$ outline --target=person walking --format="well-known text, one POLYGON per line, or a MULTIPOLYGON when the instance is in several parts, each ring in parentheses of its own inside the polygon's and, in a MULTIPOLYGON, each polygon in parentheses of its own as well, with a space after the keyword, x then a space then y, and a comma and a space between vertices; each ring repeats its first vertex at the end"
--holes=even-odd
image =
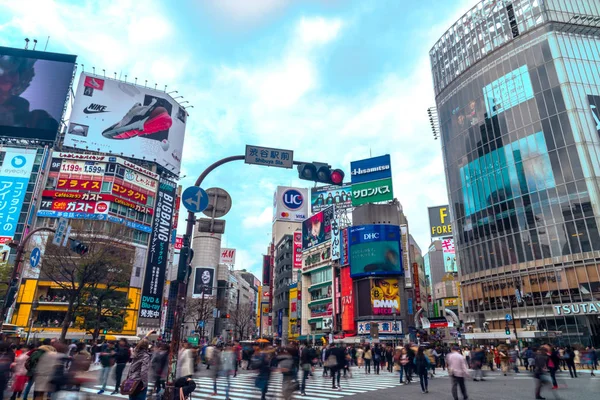
POLYGON ((136 393, 128 395, 130 400, 145 400, 147 396, 147 392, 149 379, 149 372, 151 357, 151 353, 149 349, 149 343, 147 339, 142 339, 135 348, 132 359, 131 365, 128 372, 127 378, 136 381, 142 381, 142 388, 136 393))
POLYGON ((157 348, 153 355, 151 363, 152 367, 153 375, 155 380, 154 389, 154 393, 158 395, 162 390, 167 389, 165 384, 167 372, 168 358, 168 354, 169 346, 165 343, 161 343, 160 345, 156 346, 157 348))
POLYGON ((598 359, 598 355, 593 345, 589 349, 590 366, 591 370, 591 376, 597 376, 594 374, 594 370, 597 369, 598 359))
POLYGON ((344 367, 345 363, 345 355, 344 350, 340 347, 336 346, 332 344, 328 356, 328 363, 331 358, 334 362, 330 363, 330 368, 332 380, 332 389, 341 390, 340 379, 341 375, 341 371, 344 367), (337 379, 337 385, 335 384, 337 379))
POLYGON ((405 383, 407 384, 411 383, 411 379, 409 377, 409 360, 406 348, 402 348, 401 350, 400 361, 400 383, 404 383, 403 378, 406 377, 406 379, 405 383))
POLYGON ((560 357, 558 352, 556 348, 550 348, 549 350, 547 367, 551 377, 552 385, 554 390, 558 389, 558 384, 556 378, 556 373, 560 368, 560 357))
MULTIPOLYGON (((12 389, 13 393, 10 399, 13 400, 21 396, 29 379, 25 365, 29 358, 28 351, 22 351, 20 355, 15 359, 15 363, 13 369, 13 382, 12 389)), ((30 349, 34 349, 32 345, 30 349)), ((25 347, 22 345, 21 349, 25 347)))
POLYGON ((186 341, 183 345, 183 349, 179 353, 179 359, 177 363, 177 378, 182 377, 192 377, 194 372, 194 352, 190 343, 186 341))
POLYGON ((261 400, 266 400, 266 394, 268 390, 269 383, 271 372, 271 360, 273 352, 268 349, 263 349, 259 351, 256 349, 253 359, 252 363, 254 368, 258 370, 257 375, 255 379, 255 385, 261 392, 261 400))
POLYGON ((227 345, 221 353, 220 358, 220 370, 219 375, 226 378, 225 399, 228 400, 230 391, 231 383, 231 377, 235 372, 237 357, 235 350, 231 345, 227 345))
POLYGON ((393 371, 393 362, 394 352, 392 347, 390 346, 389 345, 386 349, 385 355, 387 366, 387 371, 390 373, 394 372, 393 371))
POLYGON ((571 378, 577 378, 577 372, 575 364, 575 354, 571 346, 567 346, 565 349, 564 356, 564 360, 571 376, 571 378))
POLYGON ((546 347, 542 346, 536 352, 534 360, 534 378, 536 383, 535 390, 535 400, 545 400, 545 398, 541 396, 541 389, 544 384, 550 384, 550 379, 545 373, 547 366, 548 362, 548 358, 547 351, 546 347))
POLYGON ((312 369, 314 364, 314 360, 316 359, 316 353, 312 347, 308 344, 301 350, 301 360, 300 360, 303 376, 302 374, 301 391, 301 395, 306 395, 306 381, 312 369))
POLYGON ((356 359, 357 365, 360 370, 364 364, 364 350, 362 347, 358 347, 358 349, 356 349, 356 359))
POLYGON ((408 363, 406 365, 406 375, 408 383, 412 382, 412 377, 414 369, 414 359, 416 354, 414 349, 409 345, 406 345, 406 350, 408 359, 408 363))
POLYGON ((125 368, 126 364, 130 358, 130 350, 129 345, 126 339, 122 338, 119 341, 115 350, 114 358, 115 360, 115 388, 111 395, 119 394, 123 372, 125 368))
POLYGON ((221 359, 221 352, 219 347, 215 346, 210 346, 212 347, 210 359, 207 369, 211 369, 211 376, 213 380, 213 396, 217 396, 217 380, 219 376, 221 359), (212 366, 212 369, 209 368, 212 366))
MULTIPOLYGON (((97 352, 101 366, 100 380, 101 388, 98 392, 98 394, 102 394, 106 389, 110 371, 115 361, 114 357, 115 353, 113 343, 108 343, 104 348, 97 352)), ((96 347, 94 345, 93 349, 96 347)))
POLYGON ((365 372, 366 374, 370 374, 371 373, 371 369, 372 353, 370 346, 367 345, 365 349, 364 356, 365 368, 365 372))
POLYGON ((376 343, 372 351, 373 355, 373 360, 374 372, 375 374, 379 375, 382 357, 382 351, 380 346, 376 343))
POLYGON ((460 353, 458 346, 453 346, 451 352, 447 356, 446 362, 452 381, 452 393, 454 400, 458 400, 458 393, 457 386, 459 386, 464 400, 468 399, 465 383, 465 378, 469 376, 466 360, 460 353))
POLYGON ((419 375, 420 383, 422 389, 422 393, 428 393, 428 372, 430 368, 431 364, 429 358, 425 355, 423 347, 419 347, 417 354, 414 360, 415 371, 419 375))
POLYGON ((436 355, 435 357, 434 352, 435 350, 431 347, 429 347, 424 351, 426 358, 427 356, 430 362, 429 366, 430 372, 430 378, 433 379, 435 375, 436 359, 436 355))
POLYGON ((485 381, 482 368, 484 362, 485 356, 484 350, 480 348, 476 348, 471 352, 472 363, 472 367, 474 371, 474 381, 485 381))
POLYGON ((42 400, 49 394, 55 392, 58 388, 55 381, 55 374, 58 368, 56 367, 62 367, 64 370, 64 364, 67 358, 66 354, 67 348, 64 344, 57 342, 53 342, 51 350, 48 347, 45 352, 40 356, 35 369, 34 381, 35 385, 34 396, 34 400, 42 400))

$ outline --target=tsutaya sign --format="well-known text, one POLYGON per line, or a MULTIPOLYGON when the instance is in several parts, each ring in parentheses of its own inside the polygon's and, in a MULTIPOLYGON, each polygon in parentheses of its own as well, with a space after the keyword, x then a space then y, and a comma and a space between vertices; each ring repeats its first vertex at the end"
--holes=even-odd
POLYGON ((585 302, 583 303, 574 303, 570 304, 560 305, 553 306, 553 311, 555 316, 574 315, 587 315, 600 314, 600 302, 585 302))

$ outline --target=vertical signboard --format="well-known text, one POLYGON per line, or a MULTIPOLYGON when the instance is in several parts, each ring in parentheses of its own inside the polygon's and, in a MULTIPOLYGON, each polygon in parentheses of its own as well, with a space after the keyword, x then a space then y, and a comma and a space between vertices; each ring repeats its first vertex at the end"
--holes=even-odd
POLYGON ((451 219, 449 213, 449 205, 442 205, 444 206, 429 207, 428 210, 430 226, 430 235, 433 240, 440 238, 446 238, 452 236, 452 230, 451 219))
POLYGON ((454 239, 442 239, 442 245, 444 262, 445 272, 458 272, 456 261, 456 257, 454 243, 454 239))
POLYGON ((341 255, 341 240, 338 219, 334 217, 332 221, 331 229, 332 233, 331 238, 331 259, 334 261, 340 259, 341 255))
POLYGON ((271 257, 268 255, 263 255, 263 273, 262 282, 264 286, 270 286, 271 282, 271 257))
POLYGON ((164 178, 160 178, 155 209, 155 213, 148 251, 147 261, 142 292, 142 299, 140 307, 140 325, 158 325, 160 320, 164 283, 169 250, 169 245, 171 241, 171 232, 176 200, 176 184, 164 178))
MULTIPOLYGON (((411 265, 409 261, 409 252, 405 250, 402 254, 403 264, 405 279, 405 288, 412 288, 413 284, 413 280, 412 276, 411 265)), ((400 225, 401 237, 401 247, 404 249, 408 249, 408 225, 400 225)))
POLYGON ((342 329, 346 332, 355 332, 355 315, 353 293, 353 283, 350 274, 350 267, 343 267, 340 272, 341 284, 341 301, 342 323, 342 329))
POLYGON ((0 266, 5 266, 8 261, 10 250, 8 243, 13 239, 21 211, 30 177, 36 157, 36 150, 32 149, 4 148, 4 160, 0 172, 0 266))
POLYGON ((293 262, 292 279, 292 283, 296 283, 298 280, 298 272, 302 267, 302 234, 299 230, 293 233, 293 239, 292 256, 293 262))
POLYGON ((349 251, 348 229, 348 228, 345 228, 341 230, 341 248, 340 261, 340 265, 344 266, 349 264, 349 255, 348 251, 349 251))
POLYGON ((418 262, 417 264, 416 262, 412 264, 413 268, 413 274, 415 293, 415 299, 417 311, 421 308, 420 303, 421 305, 420 286, 418 269, 419 271, 418 262))

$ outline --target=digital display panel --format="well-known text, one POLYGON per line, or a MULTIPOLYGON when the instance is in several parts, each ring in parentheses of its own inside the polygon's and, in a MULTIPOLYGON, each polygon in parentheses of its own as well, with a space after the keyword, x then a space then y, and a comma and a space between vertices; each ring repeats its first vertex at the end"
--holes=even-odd
POLYGON ((71 83, 76 56, 19 49, 0 47, 0 136, 28 138, 53 141, 56 137, 66 101, 69 87, 71 83))
POLYGON ((534 97, 534 93, 529 73, 527 69, 527 65, 524 65, 519 68, 512 71, 496 80, 484 87, 483 91, 488 117, 490 118, 534 97))
POLYGON ((525 138, 515 141, 488 153, 472 161, 465 166, 460 168, 460 173, 465 206, 465 212, 467 216, 486 208, 492 204, 501 203, 520 196, 520 192, 529 193, 538 191, 544 188, 551 188, 556 187, 546 143, 543 132, 539 132, 525 138))
POLYGON ((400 237, 400 227, 391 225, 363 225, 349 228, 350 256, 351 275, 353 278, 362 276, 381 275, 403 275, 401 258, 400 237))

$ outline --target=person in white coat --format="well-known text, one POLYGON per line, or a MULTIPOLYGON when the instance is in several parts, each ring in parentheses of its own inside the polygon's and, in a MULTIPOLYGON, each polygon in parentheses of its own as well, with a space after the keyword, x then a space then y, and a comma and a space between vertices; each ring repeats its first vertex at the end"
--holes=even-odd
POLYGON ((183 343, 183 349, 179 353, 179 359, 177 365, 177 378, 184 377, 192 377, 194 370, 194 351, 191 347, 191 344, 187 342, 183 343))

